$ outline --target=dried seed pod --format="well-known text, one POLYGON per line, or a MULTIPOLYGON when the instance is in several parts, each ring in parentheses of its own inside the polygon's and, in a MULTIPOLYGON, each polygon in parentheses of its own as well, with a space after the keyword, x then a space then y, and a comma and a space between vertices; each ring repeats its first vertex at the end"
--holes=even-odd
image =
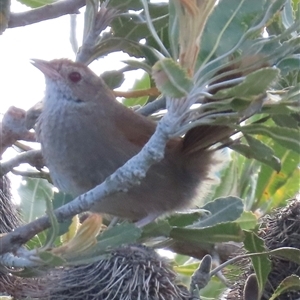
MULTIPOLYGON (((294 199, 288 203, 288 205, 282 208, 276 209, 273 213, 262 218, 259 232, 259 236, 265 241, 265 245, 267 249, 271 250, 283 247, 292 247, 300 249, 300 199, 294 199)), ((269 300, 274 291, 283 279, 293 274, 299 276, 300 276, 300 268, 299 264, 274 256, 270 256, 272 267, 261 300, 269 300)), ((227 300, 244 300, 243 292, 246 280, 254 272, 251 266, 250 260, 242 262, 245 272, 234 285, 233 289, 228 294, 226 297, 227 300)), ((289 291, 275 298, 279 300, 289 300, 300 299, 300 291, 289 291)))
MULTIPOLYGON (((10 232, 20 224, 20 219, 15 206, 13 204, 11 199, 10 184, 9 178, 3 175, 0 179, 0 234, 4 234, 10 232)), ((5 272, 0 271, 0 293, 6 293, 11 294, 16 288, 15 284, 17 280, 5 272)))
POLYGON ((7 233, 11 231, 17 227, 21 224, 20 217, 15 206, 12 201, 12 197, 10 189, 10 182, 8 177, 4 176, 3 176, 1 177, 0 178, 0 234, 7 233))
POLYGON ((99 300, 136 300, 140 299, 147 300, 190 300, 190 295, 185 287, 176 283, 176 275, 165 260, 157 254, 154 250, 141 245, 127 245, 118 248, 111 252, 110 256, 97 262, 58 270, 45 281, 46 296, 39 299, 61 300, 70 299, 99 300))
MULTIPOLYGON (((6 269, 2 266, 0 273, 0 295, 4 294, 12 296, 15 299, 28 299, 43 287, 40 284, 40 279, 34 278, 23 278, 15 276, 11 272, 17 270, 6 269)), ((10 181, 8 177, 2 176, 0 179, 0 234, 5 234, 10 232, 22 224, 21 218, 18 212, 17 207, 13 204, 10 186, 10 181)))

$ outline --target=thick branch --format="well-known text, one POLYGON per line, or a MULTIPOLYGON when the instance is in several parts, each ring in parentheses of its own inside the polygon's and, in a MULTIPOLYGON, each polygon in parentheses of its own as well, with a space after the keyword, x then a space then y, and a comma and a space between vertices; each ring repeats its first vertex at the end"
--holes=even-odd
POLYGON ((29 11, 18 13, 10 13, 10 19, 8 24, 8 28, 12 28, 17 27, 24 26, 32 24, 51 19, 57 18, 64 15, 71 14, 75 14, 79 13, 79 9, 85 5, 86 1, 84 0, 64 0, 35 9, 29 11))

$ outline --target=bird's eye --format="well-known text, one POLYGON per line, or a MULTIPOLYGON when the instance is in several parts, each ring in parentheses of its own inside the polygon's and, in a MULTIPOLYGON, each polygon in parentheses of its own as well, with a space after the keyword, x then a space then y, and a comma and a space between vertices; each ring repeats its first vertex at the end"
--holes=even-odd
POLYGON ((69 77, 69 78, 72 82, 76 83, 80 81, 82 77, 80 73, 78 72, 77 72, 73 71, 75 72, 71 72, 68 77, 69 77))

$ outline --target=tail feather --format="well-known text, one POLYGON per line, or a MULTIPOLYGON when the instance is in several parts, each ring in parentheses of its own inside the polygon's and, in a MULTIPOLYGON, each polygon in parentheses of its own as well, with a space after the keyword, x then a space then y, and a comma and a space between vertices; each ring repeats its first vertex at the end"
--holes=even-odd
POLYGON ((228 139, 234 132, 234 129, 226 126, 214 125, 202 125, 191 129, 186 134, 183 141, 182 151, 186 154, 194 153, 210 147, 218 143, 228 139))

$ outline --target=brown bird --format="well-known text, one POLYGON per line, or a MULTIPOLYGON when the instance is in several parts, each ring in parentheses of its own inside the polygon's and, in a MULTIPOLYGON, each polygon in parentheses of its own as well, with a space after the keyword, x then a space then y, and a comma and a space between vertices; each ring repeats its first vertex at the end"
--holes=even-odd
MULTIPOLYGON (((76 196, 83 194, 102 182, 128 160, 139 152, 155 131, 156 123, 148 118, 134 112, 117 101, 112 92, 99 77, 84 65, 64 59, 50 61, 34 60, 34 65, 43 72, 46 78, 46 89, 43 108, 37 126, 37 135, 42 147, 42 152, 54 184, 61 190, 76 196)), ((121 192, 108 196, 92 207, 90 211, 109 214, 136 221, 146 218, 154 219, 163 214, 191 206, 194 200, 200 197, 204 190, 204 183, 208 178, 209 172, 214 162, 214 151, 208 148, 219 141, 229 129, 216 126, 201 126, 190 130, 183 138, 171 139, 166 146, 164 159, 160 162, 153 165, 148 171, 146 176, 139 185, 133 187, 126 192, 121 192)))

